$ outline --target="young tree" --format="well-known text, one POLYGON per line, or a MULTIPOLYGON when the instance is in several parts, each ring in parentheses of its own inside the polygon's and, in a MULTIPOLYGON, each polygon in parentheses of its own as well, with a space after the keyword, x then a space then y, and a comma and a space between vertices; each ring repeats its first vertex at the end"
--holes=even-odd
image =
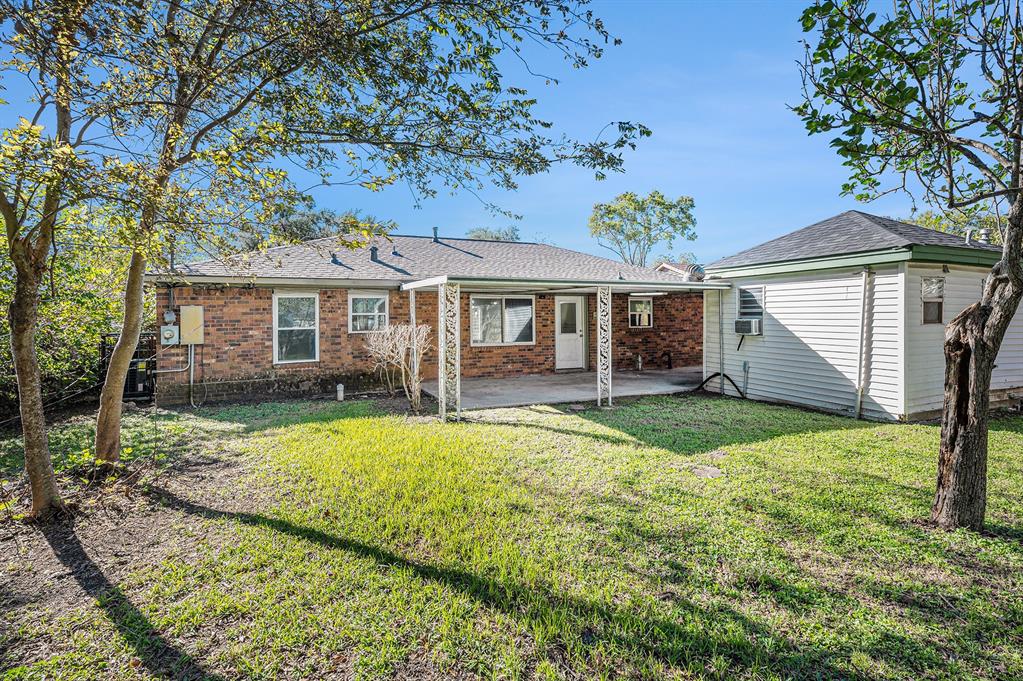
POLYGON ((386 2, 341 3, 330 0, 295 3, 282 0, 167 0, 121 7, 122 36, 104 45, 120 66, 108 83, 120 105, 111 126, 119 139, 131 139, 131 152, 116 168, 127 184, 138 186, 141 204, 126 288, 123 333, 113 351, 97 417, 96 456, 109 462, 118 458, 122 387, 140 331, 143 271, 170 229, 183 231, 189 240, 221 247, 239 242, 226 233, 269 217, 279 203, 295 202, 298 194, 283 164, 289 159, 323 183, 342 182, 378 189, 401 179, 421 196, 432 196, 440 185, 450 190, 479 189, 487 179, 502 188, 515 188, 517 176, 544 172, 557 162, 575 163, 602 173, 622 168, 621 152, 650 131, 638 124, 617 123, 613 139, 582 142, 548 135, 549 123, 537 118, 526 90, 505 83, 506 64, 497 65, 503 51, 524 57, 523 43, 551 46, 576 68, 601 55, 608 35, 601 22, 574 0, 386 2), (261 205, 261 214, 241 221, 238 216, 250 205, 261 205))
POLYGON ((804 101, 796 107, 811 134, 838 132, 832 143, 851 173, 843 189, 864 201, 896 189, 922 193, 931 205, 945 205, 950 211, 966 210, 993 199, 1006 202, 1002 256, 987 279, 981 300, 965 309, 947 325, 945 341, 945 391, 933 521, 943 528, 981 528, 985 517, 989 391, 994 363, 1005 333, 1023 295, 1023 195, 1020 191, 1023 121, 1023 19, 1014 0, 949 0, 942 2, 899 0, 887 14, 879 15, 869 0, 818 1, 801 16, 804 30, 815 35, 803 61, 804 101), (894 185, 884 185, 885 178, 895 178, 894 185))
POLYGON ((695 219, 693 215, 694 202, 691 197, 682 196, 672 200, 655 190, 645 197, 629 192, 618 195, 613 202, 595 204, 589 222, 591 233, 602 246, 612 251, 625 262, 643 267, 647 266, 648 257, 655 247, 662 244, 671 249, 676 239, 695 240, 695 219))
POLYGON ((6 253, 14 273, 14 288, 8 308, 12 362, 16 373, 26 469, 32 494, 31 514, 39 519, 64 508, 53 473, 47 440, 36 338, 41 290, 46 279, 56 235, 64 228, 67 208, 82 204, 102 194, 103 184, 96 181, 96 165, 83 148, 85 136, 98 110, 93 110, 97 92, 89 77, 90 54, 97 35, 108 30, 103 20, 87 28, 82 23, 88 8, 88 2, 62 2, 42 7, 31 7, 5 0, 0 3, 0 30, 9 54, 3 68, 8 77, 21 79, 29 94, 9 103, 20 114, 16 125, 3 130, 0 145, 0 216, 4 221, 6 253))
POLYGON ((517 242, 522 240, 517 226, 510 226, 505 228, 478 227, 468 230, 466 234, 468 238, 474 239, 500 241, 517 242))

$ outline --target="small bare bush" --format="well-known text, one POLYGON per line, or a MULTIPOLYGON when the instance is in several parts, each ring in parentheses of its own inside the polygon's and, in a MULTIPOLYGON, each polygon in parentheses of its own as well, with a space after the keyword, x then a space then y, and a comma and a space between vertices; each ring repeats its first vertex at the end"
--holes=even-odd
POLYGON ((367 335, 367 350, 373 362, 373 368, 378 371, 389 395, 393 396, 396 389, 396 378, 401 370, 402 361, 401 354, 403 332, 401 330, 402 325, 393 325, 367 335))
POLYGON ((396 389, 395 382, 399 379, 413 411, 420 412, 422 399, 420 368, 429 345, 430 327, 426 325, 397 324, 389 326, 385 329, 369 334, 367 348, 389 391, 393 395, 396 389))

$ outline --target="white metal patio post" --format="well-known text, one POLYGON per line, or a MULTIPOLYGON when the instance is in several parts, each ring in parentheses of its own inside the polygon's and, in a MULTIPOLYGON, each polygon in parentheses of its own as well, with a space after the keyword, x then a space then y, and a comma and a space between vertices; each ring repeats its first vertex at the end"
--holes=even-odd
POLYGON ((610 286, 599 286, 597 290, 597 402, 598 406, 602 405, 605 399, 608 406, 612 406, 612 295, 610 286))
POLYGON ((412 288, 409 292, 409 311, 410 323, 412 331, 412 343, 411 368, 414 376, 418 377, 419 373, 418 355, 418 351, 416 340, 417 336, 416 311, 416 290, 412 288))
POLYGON ((445 420, 449 409, 454 409, 456 418, 460 418, 461 407, 460 400, 460 287, 458 283, 453 284, 445 282, 438 285, 438 381, 439 413, 440 419, 445 420))

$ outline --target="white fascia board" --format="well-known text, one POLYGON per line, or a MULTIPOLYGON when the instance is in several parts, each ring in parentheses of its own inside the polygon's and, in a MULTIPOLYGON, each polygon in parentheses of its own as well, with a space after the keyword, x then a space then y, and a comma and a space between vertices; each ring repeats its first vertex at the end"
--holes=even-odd
POLYGON ((402 283, 400 287, 402 291, 406 291, 441 285, 448 282, 448 277, 445 275, 420 280, 411 282, 402 283))

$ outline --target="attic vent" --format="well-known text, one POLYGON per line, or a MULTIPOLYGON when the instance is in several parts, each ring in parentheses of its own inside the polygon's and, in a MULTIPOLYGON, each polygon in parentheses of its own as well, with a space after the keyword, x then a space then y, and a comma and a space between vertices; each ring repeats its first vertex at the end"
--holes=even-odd
POLYGON ((371 246, 370 250, 371 260, 375 262, 379 262, 378 249, 376 246, 371 246))
POLYGON ((990 229, 983 228, 978 231, 977 242, 983 244, 990 244, 990 236, 991 234, 990 229))
POLYGON ((700 265, 693 263, 688 263, 682 268, 683 272, 683 280, 688 281, 694 281, 696 282, 703 281, 705 277, 705 271, 700 265))
POLYGON ((438 226, 434 226, 433 229, 433 241, 435 242, 439 242, 438 230, 438 226))

